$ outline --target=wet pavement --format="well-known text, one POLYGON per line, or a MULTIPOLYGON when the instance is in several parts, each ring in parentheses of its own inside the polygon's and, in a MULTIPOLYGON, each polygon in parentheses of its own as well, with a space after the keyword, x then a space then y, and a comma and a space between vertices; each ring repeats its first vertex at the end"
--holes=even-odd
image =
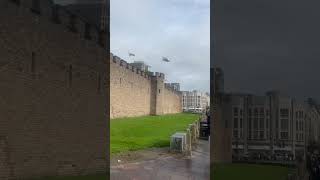
POLYGON ((209 180, 210 175, 209 170, 210 165, 209 142, 210 141, 200 140, 197 146, 192 152, 192 156, 190 157, 165 156, 157 157, 156 159, 138 162, 127 163, 123 164, 115 165, 111 166, 111 180, 209 180))

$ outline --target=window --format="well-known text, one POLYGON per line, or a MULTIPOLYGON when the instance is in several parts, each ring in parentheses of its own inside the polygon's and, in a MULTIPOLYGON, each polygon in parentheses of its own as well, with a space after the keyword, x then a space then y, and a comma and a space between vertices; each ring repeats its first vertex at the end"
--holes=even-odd
POLYGON ((280 109, 280 117, 284 117, 285 118, 289 117, 289 110, 287 109, 280 109))
POLYGON ((240 116, 244 115, 243 114, 243 112, 241 108, 240 110, 240 116))
POLYGON ((264 129, 264 119, 262 118, 260 118, 260 128, 261 130, 264 129))
POLYGON ((234 118, 234 128, 238 128, 238 118, 234 118))
POLYGON ((256 116, 257 118, 258 114, 258 109, 256 108, 254 108, 254 116, 256 116))
POLYGON ((281 132, 280 134, 280 138, 283 139, 288 139, 288 132, 281 132))
POLYGON ((264 116, 264 108, 260 108, 260 116, 264 116))
POLYGON ((254 135, 253 139, 258 139, 258 131, 254 131, 254 135))
POLYGON ((254 129, 258 129, 258 118, 254 118, 254 119, 253 126, 254 124, 254 129))
POLYGON ((267 117, 266 122, 266 127, 268 130, 269 126, 269 119, 267 117))
POLYGON ((235 106, 233 110, 234 116, 238 116, 238 108, 236 107, 235 106))
POLYGON ((238 138, 238 131, 236 130, 233 131, 233 136, 234 138, 238 138))
POLYGON ((281 130, 288 130, 289 124, 289 123, 288 119, 281 119, 280 122, 281 120, 280 124, 281 122, 280 126, 281 130))
POLYGON ((241 117, 240 119, 240 127, 242 130, 243 126, 243 121, 241 117))
POLYGON ((160 95, 161 90, 160 92, 160 89, 158 91, 160 95))
POLYGON ((260 131, 260 139, 264 139, 264 131, 260 131))

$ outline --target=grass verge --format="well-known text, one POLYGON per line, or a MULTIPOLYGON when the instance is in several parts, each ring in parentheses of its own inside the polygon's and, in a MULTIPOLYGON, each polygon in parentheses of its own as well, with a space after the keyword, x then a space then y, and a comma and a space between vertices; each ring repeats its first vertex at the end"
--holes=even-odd
POLYGON ((199 118, 199 114, 182 113, 176 114, 157 116, 150 116, 136 117, 111 119, 110 138, 110 142, 111 154, 120 153, 130 151, 138 150, 155 147, 165 147, 170 145, 170 136, 174 133, 178 131, 185 131, 189 124, 193 122, 199 118))

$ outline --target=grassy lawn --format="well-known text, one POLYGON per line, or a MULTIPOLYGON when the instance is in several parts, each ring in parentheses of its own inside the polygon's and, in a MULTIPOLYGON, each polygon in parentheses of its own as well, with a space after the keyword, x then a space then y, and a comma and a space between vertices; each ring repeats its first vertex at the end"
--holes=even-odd
POLYGON ((110 139, 111 154, 148 148, 155 147, 165 147, 170 145, 170 136, 174 133, 178 131, 185 131, 189 124, 193 122, 199 118, 199 115, 195 114, 185 113, 176 114, 157 116, 145 116, 141 117, 121 118, 111 120, 110 139))
POLYGON ((108 179, 106 175, 105 174, 101 174, 99 175, 95 175, 81 176, 59 177, 48 177, 33 179, 29 179, 32 180, 106 180, 108 179))
POLYGON ((214 167, 213 176, 214 180, 233 180, 237 179, 254 180, 286 180, 287 178, 288 173, 293 171, 292 169, 284 167, 278 166, 265 165, 245 164, 217 164, 219 165, 214 165, 214 167))

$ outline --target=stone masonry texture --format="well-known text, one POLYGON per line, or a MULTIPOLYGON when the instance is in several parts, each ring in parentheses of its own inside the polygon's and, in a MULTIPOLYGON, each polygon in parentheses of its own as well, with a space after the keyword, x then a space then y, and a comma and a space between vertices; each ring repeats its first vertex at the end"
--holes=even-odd
POLYGON ((148 74, 132 66, 125 61, 110 53, 110 118, 130 117, 148 115, 157 115, 178 113, 182 112, 182 107, 181 92, 179 92, 164 86, 164 76, 162 73, 148 74))
POLYGON ((30 0, 20 0, 20 4, 7 0, 1 0, 0 5, 0 179, 17 179, 46 176, 67 175, 80 175, 107 171, 108 153, 107 143, 108 135, 107 130, 108 122, 106 113, 110 110, 107 106, 108 99, 107 92, 108 86, 107 82, 109 63, 107 63, 107 51, 97 43, 97 33, 93 31, 91 40, 84 39, 84 24, 76 20, 76 31, 71 32, 67 25, 69 21, 68 16, 62 13, 59 24, 53 22, 51 16, 52 12, 50 0, 41 0, 41 14, 35 13, 30 10, 30 0))

